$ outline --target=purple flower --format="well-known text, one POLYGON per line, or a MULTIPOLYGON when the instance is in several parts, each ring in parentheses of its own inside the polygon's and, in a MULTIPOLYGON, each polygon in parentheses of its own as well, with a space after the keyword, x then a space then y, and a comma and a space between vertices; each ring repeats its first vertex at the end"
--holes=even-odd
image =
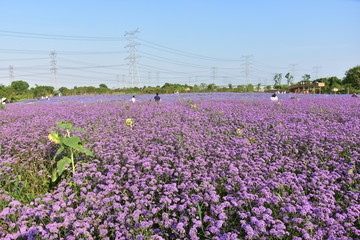
POLYGON ((7 111, 0 115, 0 181, 9 192, 0 189, 0 238, 13 239, 29 236, 29 229, 35 229, 34 238, 43 239, 97 239, 203 239, 230 239, 305 238, 339 239, 358 238, 357 224, 360 211, 358 204, 359 194, 356 190, 358 178, 356 166, 360 155, 358 146, 360 126, 359 102, 355 99, 337 96, 306 95, 299 102, 288 99, 291 95, 284 94, 280 104, 271 104, 266 94, 234 94, 223 93, 209 94, 184 94, 182 103, 171 95, 163 95, 164 104, 154 106, 146 101, 146 95, 138 97, 137 104, 126 109, 122 100, 124 96, 81 96, 77 104, 75 96, 63 98, 64 104, 56 104, 57 99, 31 104, 20 103, 7 105, 7 111), (50 192, 47 185, 54 149, 46 139, 51 126, 61 120, 74 122, 74 126, 85 129, 87 133, 78 133, 86 147, 96 155, 77 163, 76 172, 65 176, 50 192), (13 197, 12 190, 16 190, 16 185, 25 191, 34 189, 38 197, 30 202, 20 196, 13 197), (129 117, 136 123, 132 128, 126 127, 123 121, 129 117), (187 99, 191 99, 199 108, 190 108, 187 99), (98 102, 90 105, 85 103, 98 102))

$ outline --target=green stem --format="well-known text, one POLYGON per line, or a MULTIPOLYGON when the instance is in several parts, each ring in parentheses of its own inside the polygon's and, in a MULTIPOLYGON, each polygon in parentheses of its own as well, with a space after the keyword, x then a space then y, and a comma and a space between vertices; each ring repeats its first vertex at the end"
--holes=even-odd
POLYGON ((72 172, 74 176, 75 170, 74 156, 73 151, 70 147, 71 156, 72 168, 72 172))
MULTIPOLYGON (((73 150, 70 146, 71 158, 72 166, 72 170, 73 176, 75 172, 75 168, 74 155, 73 150)), ((68 137, 69 139, 70 137, 70 130, 68 129, 66 129, 68 137)))

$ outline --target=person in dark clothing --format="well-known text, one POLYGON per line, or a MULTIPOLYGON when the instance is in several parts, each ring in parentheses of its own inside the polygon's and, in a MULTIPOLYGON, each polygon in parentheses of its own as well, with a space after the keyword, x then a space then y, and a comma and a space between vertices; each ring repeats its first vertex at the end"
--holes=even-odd
POLYGON ((160 101, 160 97, 158 93, 156 93, 156 96, 154 98, 156 102, 159 102, 160 101))

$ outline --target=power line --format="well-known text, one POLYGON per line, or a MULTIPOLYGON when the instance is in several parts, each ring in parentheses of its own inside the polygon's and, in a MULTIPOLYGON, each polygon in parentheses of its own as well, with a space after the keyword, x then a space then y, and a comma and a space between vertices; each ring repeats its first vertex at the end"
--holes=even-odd
MULTIPOLYGON (((37 66, 33 66, 21 67, 16 67, 17 71, 18 70, 34 69, 43 70, 48 69, 48 65, 44 66, 46 65, 41 65, 37 66)), ((0 68, 0 70, 6 69, 8 68, 0 68)))
POLYGON ((65 69, 76 69, 74 70, 83 69, 87 69, 102 68, 110 68, 122 66, 126 66, 126 64, 122 64, 118 65, 101 65, 91 66, 75 67, 69 67, 63 66, 58 68, 65 69))
POLYGON ((169 58, 161 57, 151 54, 146 53, 141 51, 138 51, 142 54, 146 56, 148 57, 146 58, 152 59, 158 61, 174 64, 179 65, 190 67, 199 68, 204 68, 208 69, 208 66, 205 66, 194 64, 184 62, 170 59, 169 58))
MULTIPOLYGON (((74 77, 78 78, 89 79, 99 80, 99 78, 97 77, 89 76, 85 76, 81 75, 73 74, 59 73, 59 75, 64 76, 74 77)), ((109 79, 105 79, 104 77, 104 80, 108 81, 112 81, 116 82, 116 79, 111 80, 109 79)))
POLYGON ((135 41, 136 37, 136 34, 140 32, 139 31, 137 28, 136 30, 127 32, 124 35, 129 42, 129 44, 125 47, 129 49, 129 55, 125 59, 129 60, 129 77, 131 80, 131 86, 134 87, 134 83, 135 81, 138 86, 139 84, 139 78, 137 66, 137 60, 139 57, 138 55, 137 57, 136 50, 137 52, 136 46, 140 44, 135 41))
POLYGON ((139 40, 149 44, 141 44, 145 46, 146 46, 160 50, 165 51, 172 53, 181 55, 189 57, 196 58, 204 60, 219 61, 236 61, 238 62, 242 60, 236 59, 228 59, 216 58, 208 56, 198 54, 184 51, 168 47, 155 43, 143 39, 139 39, 139 40))
POLYGON ((119 37, 105 37, 85 36, 79 36, 65 35, 45 34, 36 33, 22 32, 10 31, 0 30, 0 35, 9 37, 26 38, 46 39, 49 40, 49 39, 54 40, 69 40, 90 41, 123 41, 124 39, 125 38, 119 37))
MULTIPOLYGON (((62 55, 112 55, 126 53, 126 51, 56 51, 62 55)), ((0 52, 4 53, 19 54, 48 54, 48 51, 46 50, 29 50, 11 49, 0 49, 0 52)))
POLYGON ((0 59, 0 61, 4 61, 8 62, 13 61, 31 61, 40 60, 49 59, 47 58, 18 58, 14 59, 0 59))
MULTIPOLYGON (((127 51, 54 51, 54 54, 50 53, 50 73, 52 76, 54 84, 58 81, 57 77, 63 75, 56 72, 61 72, 72 73, 79 71, 80 74, 92 76, 101 75, 110 76, 123 75, 123 66, 128 65, 128 83, 133 87, 140 84, 140 79, 139 74, 149 74, 148 81, 155 81, 155 72, 156 74, 156 82, 163 81, 167 78, 171 79, 190 78, 197 81, 203 81, 200 78, 206 79, 205 82, 212 81, 214 82, 219 81, 223 78, 228 82, 234 81, 234 79, 243 79, 248 84, 255 79, 260 78, 271 78, 275 68, 280 69, 288 68, 253 61, 252 55, 243 56, 239 59, 232 59, 218 58, 172 48, 142 39, 136 38, 139 31, 137 28, 135 31, 126 32, 123 37, 99 37, 43 34, 26 32, 4 31, 0 29, 0 36, 6 35, 21 38, 29 38, 69 40, 96 41, 118 41, 127 39, 128 43, 125 47, 127 51), (64 61, 63 58, 57 56, 72 55, 77 55, 81 56, 90 55, 116 55, 123 54, 128 64, 106 64, 98 59, 107 60, 99 57, 93 58, 94 63, 79 61, 72 59, 64 61), (57 65, 59 58, 61 62, 77 63, 72 66, 69 64, 62 66, 57 65), (141 57, 136 54, 141 54, 146 63, 140 64, 137 60, 141 57), (145 51, 138 51, 138 45, 146 48, 145 51), (209 64, 205 61, 217 61, 209 64), (97 69, 105 69, 101 71, 94 71, 97 69), (211 72, 209 77, 209 68, 211 72), (160 73, 161 79, 158 78, 160 73), (137 69, 139 65, 141 69, 137 69)), ((11 54, 34 55, 34 57, 0 59, 0 61, 27 61, 46 59, 41 57, 37 58, 36 54, 48 56, 49 50, 0 49, 1 55, 11 54)), ((49 74, 49 64, 43 66, 19 67, 17 63, 10 62, 16 65, 17 76, 32 76, 43 74, 43 73, 26 74, 26 69, 31 69, 40 72, 41 68, 46 68, 49 74), (23 75, 19 75, 20 70, 23 75)), ((291 64, 292 68, 292 74, 295 75, 295 64, 291 64)), ((319 68, 313 67, 316 71, 316 78, 319 73, 319 68)))

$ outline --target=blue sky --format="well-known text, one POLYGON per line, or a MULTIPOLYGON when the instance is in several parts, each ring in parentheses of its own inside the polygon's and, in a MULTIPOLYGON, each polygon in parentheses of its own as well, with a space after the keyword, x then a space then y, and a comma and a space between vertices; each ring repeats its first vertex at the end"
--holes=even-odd
POLYGON ((3 1, 0 17, 0 84, 8 85, 12 80, 25 80, 32 86, 39 85, 52 85, 57 87, 94 86, 104 83, 110 87, 162 85, 167 82, 186 84, 214 83, 218 85, 259 84, 272 85, 274 73, 291 73, 299 82, 304 74, 310 74, 312 79, 335 76, 343 78, 346 70, 360 64, 360 33, 359 29, 360 17, 360 1, 352 0, 257 0, 250 1, 236 0, 211 0, 155 1, 136 0, 132 1, 110 0, 98 1, 94 0, 30 1, 3 1), (134 70, 130 69, 129 51, 132 47, 127 47, 130 43, 123 34, 139 29, 136 35, 134 53, 136 57, 133 62, 134 70), (52 66, 50 53, 56 51, 56 81, 51 70, 52 66))

